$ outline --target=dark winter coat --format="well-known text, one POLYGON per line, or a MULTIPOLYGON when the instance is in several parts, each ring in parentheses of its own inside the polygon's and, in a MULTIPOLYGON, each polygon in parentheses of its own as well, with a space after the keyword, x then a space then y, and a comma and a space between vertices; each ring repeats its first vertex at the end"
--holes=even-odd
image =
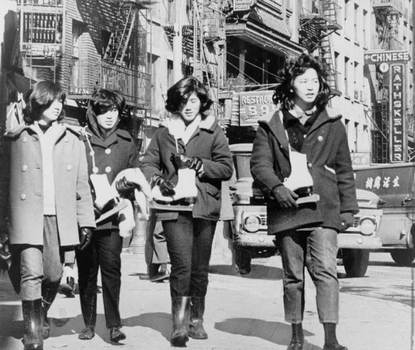
MULTIPOLYGON (((89 141, 85 138, 85 142, 88 165, 88 174, 106 174, 110 185, 118 173, 127 168, 134 168, 139 166, 139 154, 132 136, 126 131, 121 129, 117 129, 110 134, 107 138, 102 137, 99 133, 90 126, 85 130, 89 141), (93 171, 93 156, 95 159, 96 172, 93 171), (91 144, 94 153, 92 157, 89 143, 91 144)), ((117 214, 99 224, 96 230, 105 229, 118 229, 118 221, 117 214)))
MULTIPOLYGON (((313 193, 320 195, 320 200, 317 204, 322 214, 323 220, 322 226, 335 229, 339 231, 341 226, 340 214, 344 212, 357 213, 359 209, 357 204, 355 184, 347 138, 346 130, 341 121, 341 116, 329 117, 327 112, 324 108, 311 127, 304 140, 302 152, 307 155, 308 166, 314 182, 313 193)), ((266 196, 270 197, 270 193, 274 187, 281 184, 291 174, 291 168, 289 160, 289 142, 278 111, 259 122, 259 126, 253 146, 253 151, 251 161, 251 171, 254 179, 266 196)), ((274 200, 268 200, 268 209, 279 210, 274 200)), ((268 220, 271 225, 273 220, 268 220)), ((297 219, 301 221, 301 216, 297 219)))
MULTIPOLYGON (((0 229, 5 226, 6 219, 8 215, 10 239, 11 244, 20 244, 43 245, 43 227, 44 223, 43 198, 42 152, 38 135, 31 125, 21 125, 5 134, 7 150, 2 154, 0 176, 0 229)), ((88 178, 84 144, 79 139, 80 134, 70 126, 60 125, 61 131, 53 150, 53 165, 55 184, 55 197, 56 213, 60 246, 73 246, 79 244, 79 238, 78 227, 95 227, 95 221, 93 207, 88 178)))
MULTIPOLYGON (((221 203, 221 189, 222 181, 229 180, 233 172, 232 158, 227 139, 222 130, 213 116, 208 116, 206 119, 202 120, 199 126, 186 145, 180 138, 178 141, 179 151, 184 151, 188 157, 199 157, 203 162, 203 176, 196 178, 196 185, 198 189, 198 193, 195 204, 193 208, 193 217, 211 220, 218 220, 219 218, 221 203)), ((149 182, 154 175, 159 174, 177 184, 178 179, 176 171, 170 158, 173 153, 177 153, 175 139, 166 126, 162 125, 155 133, 145 153, 142 163, 141 169, 149 182)))

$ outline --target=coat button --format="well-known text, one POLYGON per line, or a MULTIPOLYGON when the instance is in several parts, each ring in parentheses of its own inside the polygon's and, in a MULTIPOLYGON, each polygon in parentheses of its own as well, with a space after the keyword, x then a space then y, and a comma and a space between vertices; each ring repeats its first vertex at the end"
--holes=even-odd
POLYGON ((308 163, 307 165, 309 169, 310 168, 312 167, 312 163, 308 163))
POLYGON ((67 137, 65 137, 64 140, 65 143, 68 143, 69 142, 69 138, 67 137))
POLYGON ((26 172, 28 168, 28 166, 27 165, 23 165, 21 170, 23 171, 21 172, 26 172))
POLYGON ((26 194, 22 193, 20 196, 21 201, 22 200, 25 200, 26 198, 26 194))
POLYGON ((112 170, 110 166, 108 166, 105 168, 105 172, 108 173, 112 171, 112 170))
POLYGON ((67 171, 71 171, 73 169, 72 165, 69 165, 66 167, 67 171))
POLYGON ((22 142, 25 142, 23 143, 27 142, 27 138, 25 137, 23 137, 22 140, 22 142))
POLYGON ((93 150, 88 153, 92 156, 94 156, 95 152, 93 150))
POLYGON ((95 174, 97 174, 99 170, 98 167, 93 167, 92 172, 95 174))
POLYGON ((322 142, 323 140, 323 136, 318 136, 318 138, 317 138, 319 142, 322 142))
POLYGON ((111 152, 111 149, 107 148, 105 151, 105 152, 108 156, 111 152))

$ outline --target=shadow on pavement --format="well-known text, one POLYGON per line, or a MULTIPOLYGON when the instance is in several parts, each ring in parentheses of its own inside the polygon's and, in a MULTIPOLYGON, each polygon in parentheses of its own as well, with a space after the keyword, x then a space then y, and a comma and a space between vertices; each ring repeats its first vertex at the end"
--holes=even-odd
POLYGON ((251 269, 251 273, 242 275, 236 271, 235 267, 228 265, 210 265, 209 269, 209 273, 222 275, 239 276, 242 278, 253 279, 282 280, 283 273, 281 268, 269 266, 252 264, 251 269))
MULTIPOLYGON (((277 344, 287 346, 291 339, 291 326, 285 323, 264 321, 264 320, 249 318, 231 318, 223 321, 215 323, 215 329, 224 332, 232 334, 259 338, 277 344)), ((314 344, 307 343, 307 347, 304 348, 310 350, 320 350, 322 349, 313 345, 314 344)), ((305 337, 315 335, 312 333, 304 330, 305 337)))
POLYGON ((152 313, 145 313, 138 316, 130 317, 123 320, 123 327, 134 327, 138 326, 150 328, 157 331, 169 342, 172 330, 172 322, 171 315, 166 313, 158 312, 152 313))

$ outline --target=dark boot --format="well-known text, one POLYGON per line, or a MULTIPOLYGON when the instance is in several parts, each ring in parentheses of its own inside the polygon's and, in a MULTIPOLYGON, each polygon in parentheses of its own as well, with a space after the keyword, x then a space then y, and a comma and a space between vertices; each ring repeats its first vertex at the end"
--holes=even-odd
POLYGON ((186 343, 189 339, 188 329, 190 313, 190 297, 185 296, 183 297, 173 298, 172 301, 173 330, 171 337, 171 345, 175 347, 185 347, 186 343))
POLYGON ((60 281, 56 282, 52 282, 42 285, 42 298, 43 296, 42 305, 43 328, 43 339, 45 339, 49 338, 50 328, 50 323, 47 314, 58 292, 60 281))
POLYGON ((79 334, 78 338, 84 340, 89 340, 91 339, 96 335, 94 330, 96 322, 96 310, 97 296, 96 291, 84 290, 80 287, 80 296, 81 308, 85 326, 84 330, 79 334))
POLYGON ((40 299, 30 301, 22 301, 23 320, 24 326, 24 334, 23 341, 25 350, 43 350, 43 331, 42 308, 42 300, 40 299))
POLYGON ((292 324, 292 338, 288 347, 287 350, 303 350, 304 346, 304 336, 303 332, 302 323, 298 323, 300 324, 292 324))
POLYGON ((325 343, 323 349, 324 350, 348 350, 347 347, 340 345, 338 342, 336 334, 336 324, 334 323, 323 323, 324 330, 325 334, 325 343))
POLYGON ((203 326, 203 317, 205 309, 205 297, 192 297, 191 300, 190 318, 189 327, 189 336, 194 339, 207 339, 208 335, 205 330, 203 326))

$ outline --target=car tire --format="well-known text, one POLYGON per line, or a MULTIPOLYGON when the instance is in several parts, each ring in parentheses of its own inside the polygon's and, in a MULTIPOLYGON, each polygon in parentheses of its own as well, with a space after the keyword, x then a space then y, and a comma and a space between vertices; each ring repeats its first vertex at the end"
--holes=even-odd
POLYGON ((392 251, 391 252, 391 256, 397 265, 402 266, 411 266, 411 265, 415 258, 415 249, 397 249, 392 251))
POLYGON ((359 249, 343 249, 343 263, 347 276, 352 278, 359 277, 364 277, 368 267, 370 254, 369 250, 359 249))
POLYGON ((250 273, 251 271, 251 260, 252 260, 250 252, 246 250, 242 249, 235 249, 235 262, 238 272, 242 275, 246 275, 250 273))

